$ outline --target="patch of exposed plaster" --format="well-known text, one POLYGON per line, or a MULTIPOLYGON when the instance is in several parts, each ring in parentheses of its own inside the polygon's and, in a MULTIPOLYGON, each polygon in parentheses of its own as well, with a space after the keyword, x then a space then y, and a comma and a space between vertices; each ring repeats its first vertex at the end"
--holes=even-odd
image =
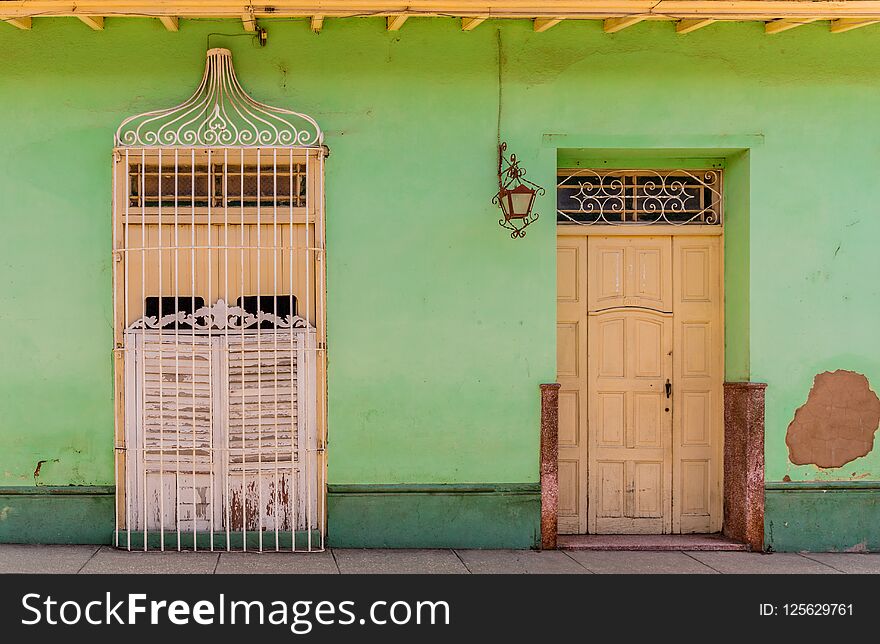
POLYGON ((51 462, 55 462, 55 463, 59 462, 59 459, 51 459, 49 460, 41 460, 37 462, 33 475, 35 483, 40 475, 42 467, 45 463, 51 462))
POLYGON ((838 370, 833 372, 823 372, 816 376, 806 402, 796 412, 788 428, 786 438, 790 461, 798 465, 813 464, 823 468, 836 468, 867 454, 873 449, 875 433, 880 425, 880 401, 864 375, 852 371, 838 370))

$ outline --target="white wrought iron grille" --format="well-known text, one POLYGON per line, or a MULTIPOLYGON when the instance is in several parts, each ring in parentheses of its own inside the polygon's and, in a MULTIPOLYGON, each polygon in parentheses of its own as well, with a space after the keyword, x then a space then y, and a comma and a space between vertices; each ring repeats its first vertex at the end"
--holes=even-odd
POLYGON ((557 189, 557 223, 564 224, 597 225, 635 225, 658 224, 685 225, 719 225, 722 221, 722 172, 716 169, 696 170, 608 170, 577 169, 559 171, 557 189))
POLYGON ((325 524, 326 364, 323 178, 324 149, 320 130, 310 117, 255 102, 238 85, 228 50, 212 49, 197 94, 177 107, 126 119, 117 133, 114 160, 114 253, 116 436, 116 546, 130 549, 321 550, 324 546, 325 524))

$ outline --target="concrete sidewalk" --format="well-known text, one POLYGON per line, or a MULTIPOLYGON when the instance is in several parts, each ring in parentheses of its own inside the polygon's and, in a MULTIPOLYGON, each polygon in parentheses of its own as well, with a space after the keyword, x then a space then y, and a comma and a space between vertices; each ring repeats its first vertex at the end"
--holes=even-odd
POLYGON ((41 546, 0 544, 0 573, 75 573, 79 574, 154 573, 220 574, 225 573, 307 574, 346 574, 394 573, 507 574, 568 573, 582 574, 649 573, 721 574, 753 573, 770 574, 803 574, 808 573, 841 574, 880 573, 880 554, 832 553, 792 554, 788 553, 768 554, 741 552, 660 552, 461 550, 370 550, 336 549, 318 553, 128 552, 105 546, 41 546))

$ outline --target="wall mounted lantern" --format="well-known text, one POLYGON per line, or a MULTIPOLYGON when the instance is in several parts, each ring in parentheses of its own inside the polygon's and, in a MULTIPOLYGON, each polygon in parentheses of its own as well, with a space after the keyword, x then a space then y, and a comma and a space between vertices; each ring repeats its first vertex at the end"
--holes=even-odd
POLYGON ((524 229, 539 218, 538 214, 532 212, 536 195, 545 195, 545 189, 524 178, 526 170, 520 166, 516 155, 511 154, 506 158, 507 142, 499 144, 498 163, 498 170, 499 192, 492 198, 492 203, 498 205, 501 209, 503 216, 499 221, 499 225, 506 229, 511 231, 510 237, 514 239, 524 237, 526 233, 524 229))

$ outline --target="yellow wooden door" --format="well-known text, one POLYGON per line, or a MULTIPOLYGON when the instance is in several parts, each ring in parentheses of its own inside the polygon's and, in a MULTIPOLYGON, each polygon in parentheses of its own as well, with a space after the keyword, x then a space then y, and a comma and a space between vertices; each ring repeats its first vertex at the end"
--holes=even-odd
POLYGON ((722 348, 720 244, 719 236, 637 236, 559 235, 557 257, 558 282, 557 317, 558 379, 561 385, 559 404, 559 533, 645 533, 712 532, 721 529, 720 473, 722 348))

